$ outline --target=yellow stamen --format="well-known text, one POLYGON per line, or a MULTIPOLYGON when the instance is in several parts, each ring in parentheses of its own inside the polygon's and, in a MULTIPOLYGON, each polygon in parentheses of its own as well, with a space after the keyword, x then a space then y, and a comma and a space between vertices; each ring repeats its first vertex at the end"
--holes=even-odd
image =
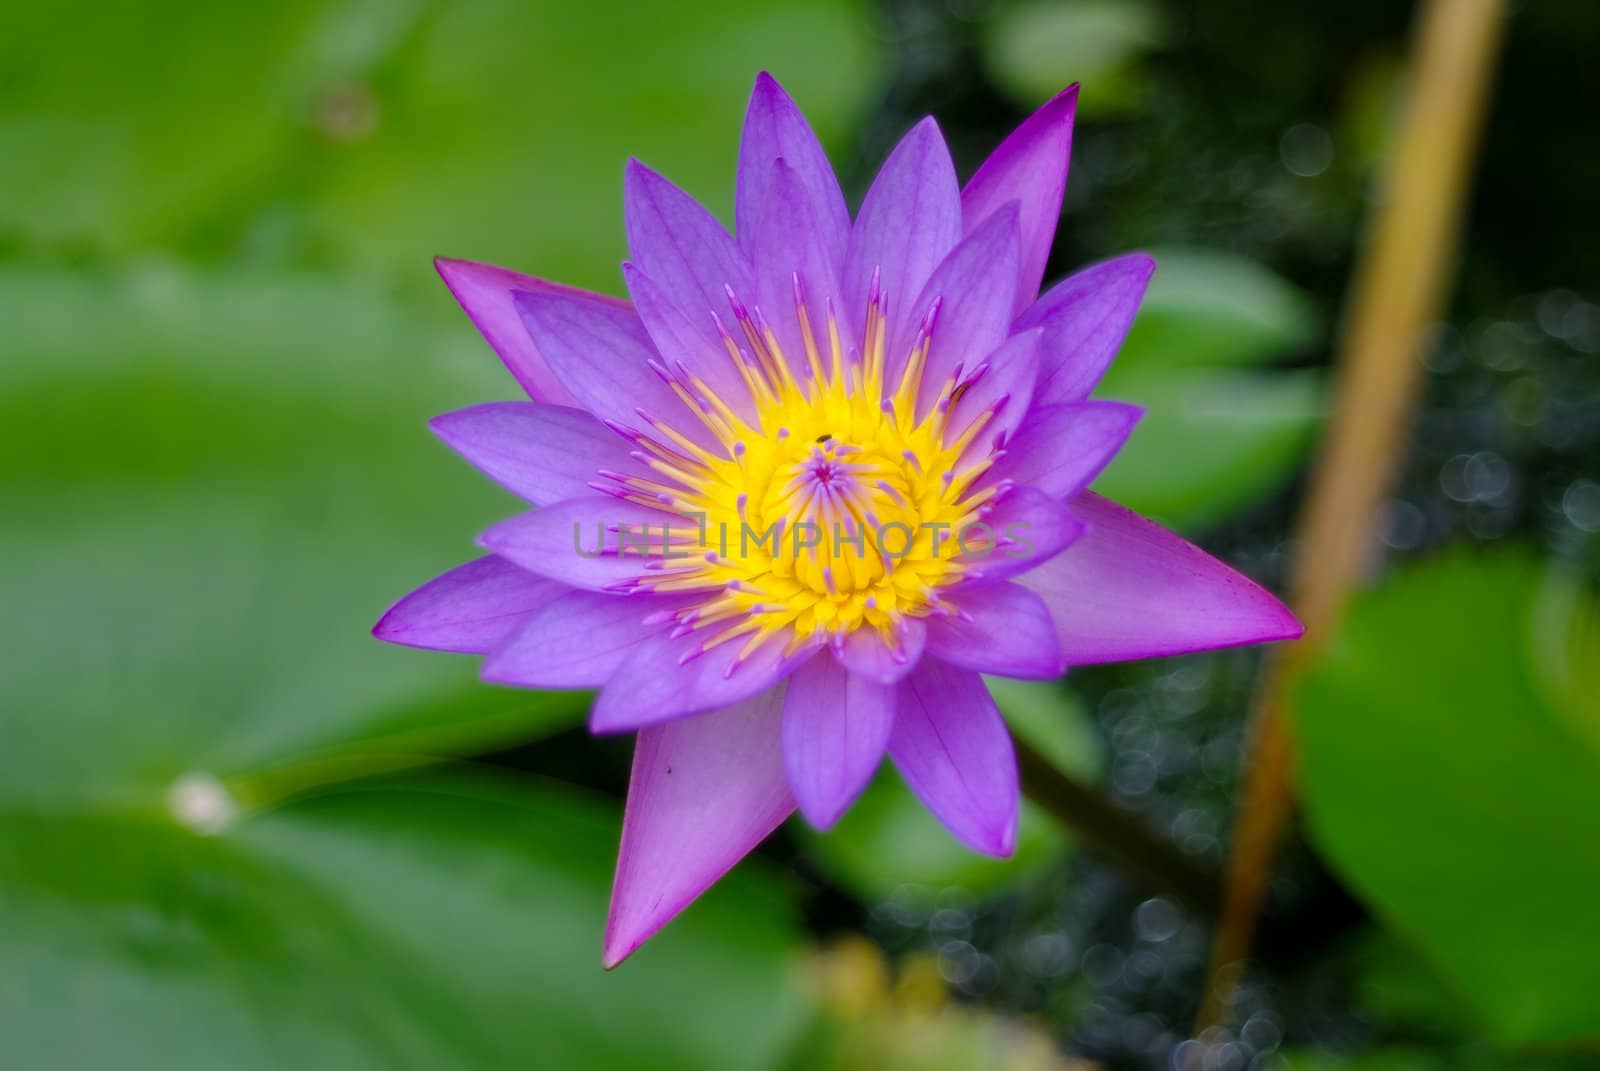
POLYGON ((947 438, 948 413, 963 386, 953 374, 926 415, 916 413, 938 305, 926 317, 890 395, 884 391, 889 359, 882 299, 874 279, 866 313, 860 358, 848 357, 831 306, 823 334, 815 331, 797 283, 797 321, 809 382, 798 382, 772 328, 759 315, 731 301, 747 350, 718 322, 723 343, 750 395, 750 408, 727 404, 700 378, 681 370, 671 387, 712 435, 721 449, 705 449, 660 420, 648 421, 665 443, 641 436, 642 458, 667 483, 636 477, 623 478, 618 494, 633 500, 652 495, 681 513, 704 517, 692 546, 674 538, 673 547, 694 554, 646 578, 642 585, 658 592, 706 591, 705 601, 679 617, 679 630, 707 629, 700 651, 739 639, 741 660, 781 632, 787 650, 868 628, 879 631, 890 648, 898 650, 906 620, 951 611, 950 599, 939 594, 971 571, 959 558, 958 533, 983 514, 1001 489, 992 484, 968 494, 993 459, 969 456, 959 475, 953 470, 996 415, 991 407, 947 438))

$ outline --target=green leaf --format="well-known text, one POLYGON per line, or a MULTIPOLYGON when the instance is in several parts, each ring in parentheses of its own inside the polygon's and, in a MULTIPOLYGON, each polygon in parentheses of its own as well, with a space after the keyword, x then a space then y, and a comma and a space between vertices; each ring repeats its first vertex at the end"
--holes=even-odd
POLYGON ((407 274, 437 253, 496 262, 576 284, 615 291, 625 250, 620 193, 623 161, 634 155, 664 173, 727 219, 744 101, 759 65, 772 68, 826 139, 836 139, 870 96, 875 45, 863 4, 853 0, 749 5, 730 0, 692 0, 663 6, 608 0, 585 4, 475 2, 434 4, 401 49, 357 84, 370 96, 371 126, 324 155, 297 226, 311 245, 335 248, 369 271, 407 274))
POLYGON ((599 946, 617 831, 615 816, 568 791, 511 786, 484 780, 436 779, 337 794, 245 820, 215 837, 200 836, 156 816, 5 813, 0 823, 0 1020, 6 1023, 6 1059, 19 1067, 217 1068, 456 1068, 749 1069, 774 1067, 804 1012, 789 978, 796 935, 780 889, 742 874, 728 880, 628 963, 609 975, 599 969, 599 946))
POLYGON ((1600 604, 1570 578, 1552 573, 1540 594, 1535 610, 1532 647, 1539 683, 1553 713, 1595 750, 1600 752, 1600 604))
POLYGON ((1546 580, 1538 564, 1515 554, 1494 557, 1454 554, 1403 573, 1356 603, 1336 645, 1305 681, 1298 698, 1306 807, 1313 837, 1330 862, 1378 914, 1415 945, 1455 990, 1465 995, 1492 1036, 1505 1043, 1558 1044, 1600 1034, 1600 965, 1583 935, 1600 932, 1600 844, 1592 834, 1600 805, 1600 752, 1595 739, 1552 703, 1540 679, 1533 646, 1549 639, 1540 606, 1546 580))
POLYGON ((882 901, 904 883, 935 888, 958 886, 977 892, 998 889, 1053 855, 1062 843, 1049 818, 1025 799, 1022 804, 1016 850, 1009 860, 997 860, 976 854, 955 840, 887 764, 834 828, 822 834, 799 822, 794 823, 814 860, 840 885, 866 902, 882 901))
POLYGON ((1282 1054, 1282 1061, 1285 1071, 1444 1071, 1439 1055, 1422 1049, 1394 1047, 1355 1054, 1340 1054, 1302 1050, 1292 1050, 1282 1054))
POLYGON ((367 635, 374 618, 407 588, 474 554, 473 534, 520 506, 433 440, 423 422, 435 412, 517 392, 457 311, 436 322, 383 284, 426 285, 438 310, 450 302, 427 266, 434 252, 503 260, 575 282, 614 283, 622 246, 620 166, 637 152, 719 207, 729 199, 742 104, 759 56, 785 78, 826 137, 836 138, 873 86, 862 74, 874 50, 862 4, 847 0, 748 7, 712 0, 656 10, 625 4, 327 0, 242 9, 186 2, 151 12, 69 2, 17 12, 0 39, 0 242, 39 261, 120 266, 73 272, 26 263, 0 269, 0 599, 6 672, 0 676, 0 1012, 9 1059, 26 1066, 770 1067, 797 1011, 786 967, 795 940, 782 889, 734 877, 610 978, 597 965, 617 829, 580 800, 465 783, 442 794, 405 789, 255 809, 328 783, 533 738, 578 723, 587 699, 483 688, 470 659, 388 648, 367 635), (239 268, 239 264, 357 265, 361 284, 330 274, 239 268), (212 276, 145 256, 171 250, 214 264, 212 276))
MULTIPOLYGON (((1059 854, 1064 840, 1057 824, 1025 798, 1021 807, 1016 852, 1009 860, 996 860, 975 854, 955 840, 927 810, 888 764, 831 832, 822 835, 797 822, 812 856, 841 885, 867 901, 883 899, 904 883, 935 887, 960 886, 976 892, 994 890, 1059 854)), ((1010 728, 1046 756, 1079 777, 1093 778, 1101 766, 1104 751, 1083 709, 1060 684, 989 679, 990 686, 1010 728)))
POLYGON ((98 275, 1 271, 0 493, 9 509, 0 535, 0 639, 15 670, 0 677, 0 781, 8 797, 81 803, 88 797, 157 799, 183 773, 201 771, 226 779, 352 747, 454 753, 569 726, 582 716, 582 699, 483 688, 469 659, 389 648, 367 635, 378 613, 408 588, 474 553, 473 532, 519 507, 426 434, 424 419, 434 411, 513 389, 490 353, 462 327, 444 331, 417 319, 377 290, 319 279, 240 274, 209 279, 160 265, 98 275))
POLYGON ((1130 439, 1095 484, 1096 490, 1129 507, 1187 531, 1201 530, 1276 489, 1296 470, 1312 444, 1322 415, 1323 383, 1320 373, 1303 371, 1258 374, 1183 370, 1147 375, 1127 375, 1101 392, 1104 396, 1140 403, 1148 410, 1130 439))
POLYGON ((1307 345, 1316 335, 1316 320, 1306 299, 1288 283, 1254 262, 1216 251, 1179 249, 1156 252, 1157 270, 1134 327, 1096 395, 1145 405, 1147 414, 1127 444, 1096 484, 1097 491, 1191 533, 1216 523, 1284 484, 1305 457, 1321 419, 1324 389, 1321 375, 1310 371, 1262 371, 1253 367, 1307 345))
POLYGON ((729 200, 743 99, 759 63, 783 77, 825 136, 837 136, 872 92, 875 40, 859 0, 749 5, 723 0, 647 5, 611 0, 583 5, 495 0, 299 0, 269 5, 167 4, 158 20, 140 7, 71 1, 16 10, 0 40, 0 237, 29 247, 117 254, 178 247, 302 262, 336 260, 421 280, 434 253, 502 261, 578 283, 615 287, 622 250, 620 179, 624 159, 639 154, 718 208, 729 200))
POLYGON ((389 648, 367 635, 373 618, 408 586, 472 554, 472 532, 518 505, 431 439, 422 422, 432 411, 514 390, 464 324, 446 330, 415 316, 379 290, 322 279, 239 272, 210 278, 155 263, 103 275, 0 270, 0 491, 9 512, 0 533, 0 637, 8 664, 0 682, 0 1009, 9 1060, 26 1067, 462 1067, 762 1068, 774 1065, 800 1008, 786 968, 796 941, 781 889, 736 875, 611 977, 598 967, 619 810, 563 793, 461 779, 341 794, 260 812, 257 805, 438 757, 535 737, 579 721, 587 700, 480 687, 470 659, 389 648))
POLYGON ((1112 384, 1125 373, 1193 366, 1237 368, 1281 357, 1316 340, 1318 322, 1309 300, 1288 282, 1256 262, 1223 251, 1199 248, 1160 248, 1150 251, 1158 264, 1136 320, 1110 373, 1112 384))
POLYGON ((1473 1034, 1471 1019, 1460 994, 1447 985, 1411 945, 1389 933, 1375 929, 1363 934, 1351 957, 1354 977, 1354 1000, 1361 1015, 1394 1036, 1443 1040, 1469 1037, 1473 1034))
POLYGON ((1077 698, 1062 681, 1033 681, 987 676, 986 682, 1012 733, 1065 773, 1082 780, 1094 780, 1104 767, 1105 746, 1097 728, 1077 698))
POLYGON ((199 232, 228 199, 253 191, 265 172, 277 167, 304 134, 316 72, 295 73, 293 60, 316 34, 320 4, 297 0, 267 5, 172 4, 156 19, 143 7, 68 0, 60 5, 21 5, 8 12, 7 31, 0 39, 0 71, 4 71, 6 91, 0 98, 0 237, 18 236, 36 244, 112 252, 160 246, 199 232))
POLYGON ((1024 107, 1036 106, 1068 84, 1081 81, 1080 112, 1088 117, 1129 111, 1141 104, 1143 81, 1135 64, 1142 54, 1159 45, 1165 36, 1159 7, 1141 0, 1075 0, 1067 3, 1030 2, 1008 7, 984 23, 983 57, 988 74, 1024 107))
POLYGON ((1552 1056, 1507 1055, 1469 1045, 1448 1047, 1444 1050, 1415 1046, 1394 1045, 1350 1054, 1293 1050, 1283 1051, 1281 1065, 1285 1071, 1584 1071, 1589 1066, 1583 1059, 1552 1056))

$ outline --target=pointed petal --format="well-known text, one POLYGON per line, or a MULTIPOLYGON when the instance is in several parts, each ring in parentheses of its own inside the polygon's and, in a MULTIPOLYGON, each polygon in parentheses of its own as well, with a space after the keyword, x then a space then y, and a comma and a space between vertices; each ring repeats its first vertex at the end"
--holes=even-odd
POLYGON ((1052 679, 1064 672, 1055 628, 1049 609, 1034 593, 1014 583, 997 583, 962 589, 950 599, 958 613, 929 620, 927 654, 951 665, 984 673, 1031 679, 1052 679))
POLYGON ((794 171, 806 212, 822 230, 817 236, 833 263, 842 264, 849 237, 850 221, 847 206, 833 170, 820 143, 796 104, 769 73, 759 73, 749 102, 741 142, 736 197, 736 231, 742 236, 760 216, 782 212, 788 206, 770 202, 773 163, 781 159, 794 171))
POLYGON ((569 589, 561 596, 530 615, 510 638, 487 658, 480 675, 487 681, 523 687, 550 688, 596 688, 610 679, 638 644, 659 627, 644 624, 651 615, 686 605, 684 598, 638 597, 569 589))
POLYGON ((373 629, 373 636, 391 643, 435 650, 481 654, 492 650, 510 636, 528 617, 569 590, 564 584, 539 577, 499 557, 487 555, 446 572, 403 598, 387 611, 373 629))
POLYGON ((891 684, 901 679, 913 669, 921 657, 926 638, 926 626, 920 619, 902 617, 894 641, 892 648, 879 631, 872 628, 859 628, 848 635, 836 653, 842 664, 854 674, 881 684, 891 684))
POLYGON ((437 435, 481 471, 512 492, 534 503, 546 503, 593 494, 590 484, 602 468, 629 473, 642 471, 630 455, 626 441, 580 409, 534 403, 494 402, 475 406, 434 417, 428 424, 437 435))
POLYGON ((1024 575, 1018 582, 1038 593, 1052 612, 1063 659, 1074 665, 1148 658, 1300 637, 1304 629, 1288 608, 1266 590, 1173 533, 1098 495, 1085 494, 1073 501, 1073 509, 1089 523, 1089 531, 1068 550, 1024 575))
POLYGON ((1008 444, 1005 457, 992 470, 993 476, 1027 484, 1056 498, 1069 499, 1087 487, 1116 455, 1143 414, 1141 407, 1121 403, 1092 401, 1060 404, 1033 411, 1008 444))
POLYGON ((974 524, 957 533, 957 550, 961 560, 972 567, 966 582, 987 584, 1020 574, 1055 556, 1084 534, 1085 524, 1062 502, 1032 487, 1019 486, 1003 496, 982 523, 988 526, 987 533, 974 524))
POLYGON ((624 200, 631 260, 660 286, 665 296, 714 342, 708 313, 713 310, 725 318, 730 311, 724 288, 748 295, 752 282, 751 266, 726 228, 691 196, 640 162, 631 160, 625 173, 624 200))
POLYGON ((820 240, 813 206, 807 203, 797 172, 782 158, 771 165, 771 210, 757 217, 749 231, 741 231, 741 238, 749 236, 750 257, 758 262, 755 308, 777 337, 783 358, 797 379, 804 381, 809 375, 810 364, 799 312, 804 309, 808 329, 821 358, 827 360, 830 308, 836 317, 841 304, 839 277, 842 266, 820 240))
POLYGON ((1011 322, 1018 246, 1015 206, 1008 206, 991 216, 984 225, 964 239, 940 264, 913 303, 897 335, 891 337, 887 365, 889 371, 888 388, 891 392, 931 312, 933 319, 931 341, 918 397, 918 414, 924 413, 958 364, 974 364, 977 356, 991 353, 1007 339, 1011 322))
POLYGON ((683 311, 669 300, 667 295, 653 279, 634 265, 625 263, 623 267, 624 278, 637 311, 665 365, 677 375, 680 366, 704 382, 711 392, 751 424, 757 423, 756 410, 748 388, 716 332, 696 330, 683 311))
POLYGON ((930 116, 913 127, 885 161, 862 203, 852 235, 843 278, 844 315, 854 338, 860 338, 873 274, 879 271, 881 291, 888 296, 889 336, 898 335, 898 325, 937 267, 957 244, 962 234, 960 190, 954 166, 937 124, 930 116))
POLYGON ((512 301, 553 372, 580 405, 596 417, 630 427, 640 427, 639 408, 665 422, 703 446, 712 446, 715 440, 649 365, 660 361, 649 335, 631 306, 568 294, 539 291, 516 293, 512 301))
POLYGON ((456 259, 435 258, 435 267, 454 297, 532 400, 565 405, 576 404, 570 392, 561 384, 528 334, 513 304, 512 293, 547 291, 580 295, 583 299, 612 303, 625 308, 625 303, 603 295, 591 294, 491 265, 456 259))
MULTIPOLYGON (((838 181, 817 139, 795 103, 765 71, 756 80, 746 116, 740 150, 736 192, 736 230, 739 246, 757 273, 754 300, 777 333, 787 361, 802 379, 807 373, 794 296, 794 275, 801 278, 811 329, 819 340, 825 339, 829 304, 840 306, 839 283, 850 234, 849 214, 838 181)), ((752 296, 739 295, 747 304, 752 296)))
POLYGON ((713 627, 675 636, 665 627, 638 644, 602 689, 590 714, 589 731, 599 734, 633 730, 736 703, 773 686, 817 652, 813 645, 786 655, 784 637, 771 638, 741 658, 745 637, 737 637, 702 651, 704 644, 718 630, 713 627))
POLYGON ((1021 253, 1014 311, 1021 312, 1038 293, 1060 214, 1066 182, 1078 86, 1072 85, 1044 105, 1008 136, 969 181, 962 194, 964 226, 969 233, 979 227, 991 214, 1009 202, 1020 202, 1021 253))
POLYGON ((796 671, 789 680, 782 717, 782 744, 789 783, 805 819, 819 829, 828 829, 839 819, 868 783, 883 757, 893 720, 895 688, 851 674, 832 657, 823 653, 796 671))
POLYGON ((1044 332, 1038 402, 1043 405, 1087 399, 1119 350, 1134 320, 1155 268, 1155 259, 1141 252, 1115 258, 1083 269, 1054 286, 1019 317, 1014 329, 1041 328, 1044 332))
POLYGON ((889 740, 889 754, 913 791, 958 840, 977 852, 1007 858, 1014 851, 1019 801, 1017 765, 1007 728, 980 676, 929 658, 899 686, 894 727, 889 740))
POLYGON ((565 500, 510 518, 491 527, 480 536, 478 543, 530 571, 582 589, 605 591, 648 572, 647 566, 663 561, 663 525, 682 531, 694 530, 685 519, 599 495, 565 500), (647 539, 650 548, 647 555, 641 544, 647 539), (622 527, 627 529, 626 547, 622 527))
POLYGON ((709 384, 725 400, 743 399, 746 391, 727 355, 713 315, 730 324, 732 311, 726 292, 730 288, 748 302, 756 292, 751 266, 728 231, 692 197, 637 161, 630 161, 625 178, 625 208, 633 269, 628 275, 629 289, 641 317, 669 366, 679 361, 709 384))
POLYGON ((774 689, 731 707, 642 731, 638 736, 604 945, 603 964, 607 969, 616 966, 707 889, 792 814, 795 805, 786 782, 779 738, 782 690, 774 689))
POLYGON ((948 427, 955 436, 967 430, 975 419, 992 408, 994 412, 957 461, 955 469, 961 471, 990 453, 995 444, 1007 441, 1032 408, 1032 400, 1039 371, 1039 346, 1043 332, 1037 329, 1015 335, 971 371, 978 377, 966 385, 950 413, 948 427))

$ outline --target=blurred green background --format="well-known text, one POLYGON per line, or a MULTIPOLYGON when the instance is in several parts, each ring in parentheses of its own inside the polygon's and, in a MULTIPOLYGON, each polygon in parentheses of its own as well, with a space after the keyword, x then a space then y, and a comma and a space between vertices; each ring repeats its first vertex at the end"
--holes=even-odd
MULTIPOLYGON (((66 2, 9 9, 0 43, 0 1066, 11 1068, 1168 1068, 1203 1049, 1206 1068, 1403 1071, 1600 1067, 1600 376, 1599 141, 1580 104, 1595 97, 1600 7, 1526 3, 1512 15, 1451 307, 1429 342, 1424 405, 1380 530, 1371 586, 1298 696, 1304 822, 1275 877, 1262 942, 1226 1025, 1189 1041, 1211 922, 1136 886, 1030 807, 1016 861, 970 857, 887 775, 828 838, 793 824, 618 972, 597 967, 629 744, 582 733, 586 698, 486 689, 467 661, 380 646, 366 632, 392 598, 457 561, 511 502, 425 433, 426 416, 515 389, 432 274, 430 256, 452 254, 618 292, 622 161, 637 154, 728 217, 742 103, 756 69, 773 69, 825 137, 853 198, 912 120, 937 114, 964 174, 1029 110, 1070 80, 1085 84, 1066 209, 1050 275, 1132 247, 1155 251, 1161 268, 1104 395, 1145 403, 1151 414, 1097 488, 1170 523, 1270 585, 1280 582, 1346 286, 1402 78, 1411 5, 1077 0, 516 3, 511 0, 294 0, 263 6, 66 2)), ((1220 865, 1256 653, 1247 650, 1097 670, 999 692, 1015 731, 1059 767, 1134 809, 1202 867, 1220 865)))

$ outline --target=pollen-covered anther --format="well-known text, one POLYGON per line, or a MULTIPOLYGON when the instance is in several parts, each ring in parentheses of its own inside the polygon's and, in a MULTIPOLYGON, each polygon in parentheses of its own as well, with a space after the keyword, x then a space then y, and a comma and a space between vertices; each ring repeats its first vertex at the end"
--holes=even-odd
POLYGON ((677 617, 677 632, 707 629, 707 638, 685 655, 686 662, 723 643, 741 641, 735 664, 781 633, 791 647, 842 639, 863 626, 880 632, 889 652, 903 652, 909 619, 953 613, 939 591, 974 574, 956 534, 991 510, 998 488, 974 489, 994 460, 975 446, 1006 400, 1001 397, 959 427, 949 426, 953 402, 988 371, 987 363, 941 372, 940 388, 928 404, 919 401, 943 301, 929 301, 907 353, 888 354, 880 272, 873 272, 860 346, 847 349, 830 301, 826 323, 813 324, 804 281, 797 272, 791 279, 803 360, 791 360, 762 311, 725 287, 730 319, 712 313, 713 326, 749 395, 749 406, 730 404, 684 366, 654 368, 701 421, 715 445, 704 445, 639 410, 646 432, 621 429, 653 476, 602 472, 600 487, 611 495, 696 518, 697 534, 691 547, 673 537, 674 559, 635 583, 655 592, 702 592, 696 614, 677 617))

